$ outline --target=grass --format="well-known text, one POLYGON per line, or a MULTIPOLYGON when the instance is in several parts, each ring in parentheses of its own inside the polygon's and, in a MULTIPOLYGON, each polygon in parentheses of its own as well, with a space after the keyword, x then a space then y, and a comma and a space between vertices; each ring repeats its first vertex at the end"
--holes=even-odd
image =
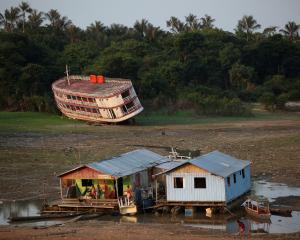
POLYGON ((13 131, 17 130, 20 131, 24 131, 28 130, 33 131, 37 130, 39 131, 43 130, 45 131, 54 129, 60 126, 63 127, 71 124, 82 125, 86 123, 78 121, 72 120, 67 118, 52 114, 45 113, 29 112, 0 112, 0 131, 13 131))
MULTIPOLYGON (((152 112, 144 111, 135 118, 138 125, 148 126, 165 125, 179 124, 183 125, 188 124, 197 124, 220 123, 256 120, 263 120, 290 119, 299 120, 300 116, 298 113, 276 112, 272 113, 272 112, 265 111, 261 108, 256 106, 253 111, 253 116, 249 117, 227 116, 200 116, 194 113, 194 111, 188 110, 183 110, 172 113, 163 110, 152 112)), ((94 126, 90 126, 85 123, 86 122, 73 120, 60 116, 46 113, 26 112, 0 112, 0 132, 23 131, 32 131, 55 132, 63 133, 66 132, 71 132, 94 131, 94 126)))

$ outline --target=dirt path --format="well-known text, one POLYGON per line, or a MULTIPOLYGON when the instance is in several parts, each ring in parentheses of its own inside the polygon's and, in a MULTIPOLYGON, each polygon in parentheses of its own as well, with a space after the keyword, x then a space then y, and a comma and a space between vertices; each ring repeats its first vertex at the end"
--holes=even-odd
POLYGON ((160 225, 152 224, 154 225, 137 224, 133 225, 131 224, 104 222, 90 221, 86 223, 79 222, 64 226, 58 227, 52 227, 45 229, 34 229, 30 227, 0 227, 0 240, 12 240, 19 239, 28 240, 37 239, 41 240, 45 239, 49 240, 54 239, 85 240, 115 239, 130 240, 137 240, 141 239, 146 240, 152 240, 156 239, 163 240, 171 240, 175 239, 182 240, 191 240, 195 239, 199 240, 224 239, 222 240, 237 239, 300 239, 300 234, 256 234, 254 233, 248 236, 238 235, 231 235, 222 233, 215 230, 211 231, 204 230, 178 225, 158 224, 160 225))

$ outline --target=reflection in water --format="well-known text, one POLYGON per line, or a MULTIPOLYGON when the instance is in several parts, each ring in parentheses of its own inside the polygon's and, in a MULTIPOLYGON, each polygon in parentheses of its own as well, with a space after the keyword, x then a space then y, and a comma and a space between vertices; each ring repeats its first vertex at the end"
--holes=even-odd
POLYGON ((13 201, 7 202, 5 201, 0 204, 0 225, 5 225, 9 224, 7 220, 11 217, 22 216, 38 216, 43 202, 42 200, 28 200, 24 201, 13 201))
MULTIPOLYGON (((152 213, 142 214, 135 216, 112 216, 106 215, 99 218, 100 221, 126 222, 134 224, 136 223, 153 224, 170 224, 174 223, 192 227, 209 229, 212 231, 225 231, 229 233, 236 234, 240 231, 237 219, 227 219, 228 216, 222 215, 214 215, 210 218, 203 213, 196 213, 194 217, 185 217, 182 215, 173 216, 169 215, 156 216, 152 213)), ((238 217, 245 227, 245 234, 256 232, 281 233, 291 233, 300 231, 300 211, 292 211, 292 217, 285 217, 272 215, 269 223, 264 223, 258 222, 244 215, 244 209, 235 213, 238 217)), ((35 216, 39 214, 43 201, 41 200, 29 200, 31 201, 0 202, 0 225, 4 225, 8 224, 8 218, 14 216, 35 216)), ((264 181, 253 182, 252 191, 257 195, 262 195, 266 197, 271 201, 275 198, 293 195, 296 196, 300 196, 300 188, 292 188, 283 184, 271 183, 264 181)), ((47 226, 63 222, 61 221, 42 221, 38 222, 23 223, 27 226, 47 226)))

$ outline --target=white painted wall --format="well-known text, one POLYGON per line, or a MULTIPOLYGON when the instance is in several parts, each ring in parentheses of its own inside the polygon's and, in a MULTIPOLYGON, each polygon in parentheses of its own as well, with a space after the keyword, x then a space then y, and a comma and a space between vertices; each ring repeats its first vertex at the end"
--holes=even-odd
POLYGON ((209 173, 174 173, 176 172, 167 174, 166 178, 167 190, 167 200, 170 201, 225 201, 225 188, 224 179, 221 177, 213 175, 209 173), (194 188, 194 177, 206 177, 206 188, 204 189, 194 188), (184 177, 184 188, 174 188, 174 177, 184 177))

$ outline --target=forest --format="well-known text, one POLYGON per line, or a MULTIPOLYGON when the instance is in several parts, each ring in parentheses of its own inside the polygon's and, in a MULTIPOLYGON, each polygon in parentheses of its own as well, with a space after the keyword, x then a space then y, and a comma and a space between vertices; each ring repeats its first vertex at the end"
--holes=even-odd
POLYGON ((292 20, 280 26, 271 26, 263 29, 252 15, 245 15, 237 23, 233 32, 225 31, 215 26, 216 20, 208 15, 200 17, 189 13, 183 20, 172 15, 166 23, 166 30, 155 26, 145 19, 138 20, 130 27, 115 23, 109 26, 97 21, 82 29, 74 25, 71 20, 54 9, 44 13, 30 7, 29 3, 21 2, 19 6, 13 6, 0 13, 0 111, 26 111, 57 112, 51 89, 52 82, 65 75, 65 64, 69 65, 71 74, 100 74, 108 77, 127 78, 131 79, 138 95, 146 109, 157 110, 163 108, 173 111, 180 109, 192 109, 202 115, 251 115, 250 103, 259 102, 271 111, 283 109, 286 102, 300 100, 300 54, 299 25, 292 20))

